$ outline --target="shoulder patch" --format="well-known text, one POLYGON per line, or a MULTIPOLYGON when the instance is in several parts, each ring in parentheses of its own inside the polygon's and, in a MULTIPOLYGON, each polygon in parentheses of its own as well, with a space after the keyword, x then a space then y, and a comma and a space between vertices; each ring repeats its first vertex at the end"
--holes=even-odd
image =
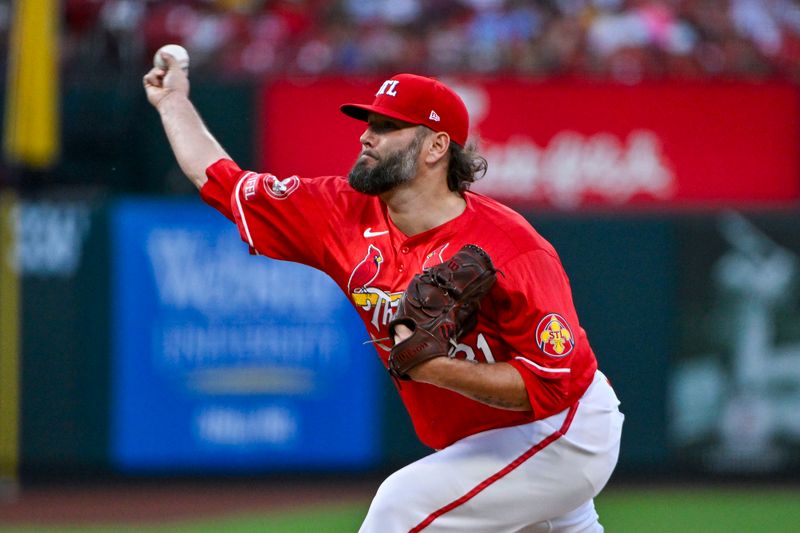
POLYGON ((283 180, 279 180, 276 176, 269 174, 265 174, 262 181, 266 194, 274 199, 279 200, 285 199, 299 187, 300 183, 298 176, 291 176, 283 180))
POLYGON ((543 317, 537 326, 536 331, 536 340, 538 348, 547 355, 555 357, 563 357, 569 354, 574 348, 575 339, 571 329, 567 322, 561 315, 554 313, 549 313, 543 317))

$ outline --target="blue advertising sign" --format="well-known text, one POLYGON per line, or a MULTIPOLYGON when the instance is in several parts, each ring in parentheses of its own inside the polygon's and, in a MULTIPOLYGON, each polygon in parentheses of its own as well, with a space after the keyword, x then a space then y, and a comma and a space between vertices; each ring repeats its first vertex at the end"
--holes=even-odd
POLYGON ((371 347, 363 344, 368 334, 344 295, 328 276, 309 267, 249 255, 233 224, 197 201, 149 200, 125 200, 115 206, 112 225, 114 312, 114 391, 112 451, 115 464, 124 470, 261 469, 290 468, 315 469, 358 467, 371 465, 378 457, 378 361, 371 347))

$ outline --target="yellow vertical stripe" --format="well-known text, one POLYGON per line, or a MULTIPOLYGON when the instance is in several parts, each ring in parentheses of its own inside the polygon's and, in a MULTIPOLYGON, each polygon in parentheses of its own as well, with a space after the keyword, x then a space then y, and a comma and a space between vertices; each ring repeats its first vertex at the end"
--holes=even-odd
POLYGON ((58 89, 59 85, 58 54, 58 35, 59 5, 58 0, 15 0, 9 44, 4 133, 4 150, 8 163, 33 168, 46 168, 56 161, 59 150, 59 116, 58 89))
POLYGON ((16 483, 19 460, 19 391, 20 374, 19 355, 19 280, 15 263, 16 253, 14 223, 12 216, 16 198, 10 193, 1 193, 0 198, 0 483, 7 482, 16 483))

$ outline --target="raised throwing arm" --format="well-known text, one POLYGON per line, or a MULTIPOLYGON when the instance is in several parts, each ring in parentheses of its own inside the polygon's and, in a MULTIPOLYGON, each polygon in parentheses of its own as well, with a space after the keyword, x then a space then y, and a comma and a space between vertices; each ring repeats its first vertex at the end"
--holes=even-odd
POLYGON ((167 66, 166 70, 155 67, 144 76, 143 81, 148 101, 155 107, 159 114, 170 145, 181 169, 193 184, 199 189, 207 182, 205 171, 209 166, 220 159, 230 159, 230 157, 209 131, 189 98, 189 81, 187 75, 180 67, 174 57, 168 54, 162 54, 167 66))

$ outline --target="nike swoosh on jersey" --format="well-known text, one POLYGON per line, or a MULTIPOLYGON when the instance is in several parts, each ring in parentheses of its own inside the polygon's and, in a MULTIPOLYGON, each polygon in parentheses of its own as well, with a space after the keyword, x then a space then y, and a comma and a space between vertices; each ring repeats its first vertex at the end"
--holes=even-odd
POLYGON ((363 236, 366 238, 368 238, 380 236, 388 233, 388 230, 381 231, 377 231, 373 232, 371 226, 364 231, 363 236))

